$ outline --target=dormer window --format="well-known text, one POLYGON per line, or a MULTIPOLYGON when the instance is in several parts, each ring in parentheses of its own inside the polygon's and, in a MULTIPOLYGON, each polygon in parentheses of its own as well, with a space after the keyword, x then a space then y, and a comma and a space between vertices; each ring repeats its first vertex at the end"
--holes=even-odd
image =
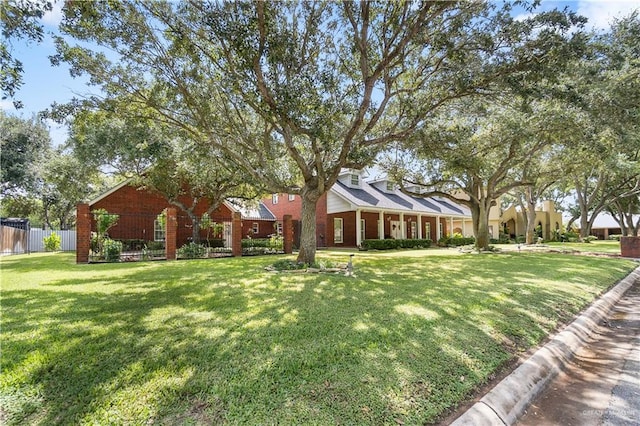
POLYGON ((386 184, 386 190, 390 192, 394 191, 395 190, 395 186, 393 182, 387 181, 386 184))
POLYGON ((360 185, 360 176, 356 174, 351 174, 350 182, 352 186, 357 187, 361 186, 360 185))

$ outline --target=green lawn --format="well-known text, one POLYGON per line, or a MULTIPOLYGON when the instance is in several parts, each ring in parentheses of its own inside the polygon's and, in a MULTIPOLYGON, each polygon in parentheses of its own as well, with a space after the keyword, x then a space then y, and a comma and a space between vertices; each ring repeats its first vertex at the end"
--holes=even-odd
MULTIPOLYGON (((9 425, 38 424, 290 424, 420 424, 433 422, 469 395, 516 354, 540 342, 560 321, 566 321, 634 267, 635 263, 618 259, 527 253, 485 255, 452 253, 433 256, 433 250, 386 253, 357 253, 355 259, 356 276, 267 273, 262 268, 279 257, 88 265, 75 265, 72 254, 36 254, 1 258, 2 318, 2 373, 0 381, 0 422, 9 425)), ((320 259, 347 261, 346 252, 321 252, 320 259)))
POLYGON ((583 253, 593 253, 620 254, 620 242, 613 240, 598 240, 588 243, 545 243, 555 249, 576 250, 583 253))

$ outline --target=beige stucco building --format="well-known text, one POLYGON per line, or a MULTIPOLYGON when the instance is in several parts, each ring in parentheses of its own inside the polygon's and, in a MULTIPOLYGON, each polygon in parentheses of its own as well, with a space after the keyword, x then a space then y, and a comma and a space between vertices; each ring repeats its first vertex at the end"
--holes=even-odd
MULTIPOLYGON (((562 225, 562 214, 555 209, 555 205, 553 201, 544 201, 540 209, 536 209, 536 216, 535 221, 536 227, 540 226, 542 233, 542 237, 546 240, 551 240, 554 231, 561 229, 562 225)), ((525 235, 526 231, 524 214, 520 208, 513 205, 503 212, 501 220, 504 223, 507 233, 513 238, 520 235, 525 235)))

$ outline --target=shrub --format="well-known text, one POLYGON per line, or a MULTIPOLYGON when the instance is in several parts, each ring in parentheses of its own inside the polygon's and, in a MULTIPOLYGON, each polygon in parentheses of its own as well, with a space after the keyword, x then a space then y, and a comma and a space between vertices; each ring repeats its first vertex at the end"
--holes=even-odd
POLYGON ((620 241, 620 240, 622 236, 621 234, 611 234, 613 235, 609 235, 608 239, 611 240, 620 241))
POLYGON ((155 250, 153 251, 160 250, 164 250, 165 246, 164 242, 162 241, 149 241, 145 243, 148 250, 155 250))
POLYGON ((598 237, 591 235, 586 237, 582 240, 586 243, 592 243, 590 242, 594 241, 598 240, 598 237))
POLYGON ((366 249, 385 250, 403 248, 427 248, 431 246, 432 242, 430 239, 367 239, 362 242, 362 247, 366 249))
POLYGON ((205 253, 206 253, 206 249, 203 245, 192 242, 184 245, 178 249, 178 257, 183 258, 189 259, 200 258, 204 257, 205 253))
POLYGON ((61 236, 55 233, 52 233, 48 236, 43 238, 43 241, 45 248, 46 251, 55 251, 60 250, 61 246, 61 236))
POLYGON ((215 239, 209 239, 205 241, 206 245, 211 248, 217 248, 224 247, 225 245, 225 240, 223 239, 219 239, 213 238, 215 239))
POLYGON ((525 243, 526 241, 526 236, 522 235, 520 235, 516 237, 516 243, 521 244, 525 243))
POLYGON ((139 251, 143 249, 145 245, 145 241, 141 239, 123 239, 119 241, 121 241, 123 245, 123 251, 139 251))
POLYGON ((475 244, 475 237, 469 237, 455 236, 455 233, 453 237, 443 237, 438 241, 438 245, 444 247, 456 247, 475 244))
POLYGON ((105 238, 102 243, 103 255, 107 262, 116 262, 120 260, 120 255, 122 251, 123 245, 120 241, 113 240, 109 238, 105 238))
POLYGON ((270 239, 262 238, 251 238, 249 239, 243 239, 241 243, 242 248, 246 248, 265 247, 263 248, 269 247, 270 241, 270 239))

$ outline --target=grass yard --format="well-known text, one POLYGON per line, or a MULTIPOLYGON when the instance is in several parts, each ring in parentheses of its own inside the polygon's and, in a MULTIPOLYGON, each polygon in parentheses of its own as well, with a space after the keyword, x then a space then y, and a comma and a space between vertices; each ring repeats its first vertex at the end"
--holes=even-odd
MULTIPOLYGON (((491 255, 432 254, 429 250, 392 253, 356 253, 355 276, 269 273, 262 268, 282 256, 169 262, 75 265, 73 254, 36 254, 1 258, 2 318, 2 375, 0 381, 0 423, 10 425, 37 424, 420 424, 436 422, 519 353, 539 343, 559 323, 569 319, 637 265, 622 259, 527 253, 491 255)), ((346 252, 321 252, 318 258, 347 261, 346 252)))
POLYGON ((576 250, 582 253, 595 253, 616 254, 621 255, 620 242, 613 240, 596 240, 589 243, 560 243, 556 242, 544 243, 555 249, 576 250))

